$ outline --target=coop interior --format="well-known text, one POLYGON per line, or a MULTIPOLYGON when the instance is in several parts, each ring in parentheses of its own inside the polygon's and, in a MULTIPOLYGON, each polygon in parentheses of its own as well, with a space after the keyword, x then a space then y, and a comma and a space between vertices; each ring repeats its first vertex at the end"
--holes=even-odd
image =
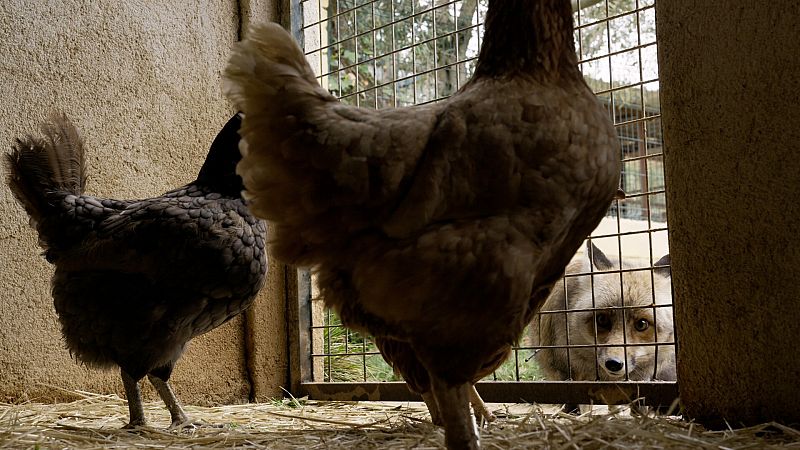
MULTIPOLYGON (((572 0, 574 43, 580 72, 612 122, 618 138, 621 191, 575 255, 500 367, 474 385, 494 417, 476 421, 483 448, 780 448, 800 446, 797 377, 800 371, 794 339, 798 332, 796 218, 798 129, 796 116, 798 57, 797 5, 784 0, 738 10, 720 0, 691 5, 675 0, 572 0)), ((6 92, 0 131, 4 144, 31 132, 54 109, 63 110, 77 123, 88 145, 89 192, 102 197, 148 198, 189 181, 199 169, 210 141, 233 110, 221 90, 221 77, 233 44, 247 36, 249 25, 269 20, 283 25, 298 42, 320 85, 345 104, 374 110, 444 102, 473 77, 482 44, 486 14, 491 0, 270 0, 219 5, 201 1, 179 6, 121 2, 11 2, 0 6, 0 34, 6 92)), ((62 341, 49 287, 53 269, 39 254, 36 235, 8 189, 2 189, 3 300, 0 309, 0 448, 133 448, 159 446, 185 448, 444 448, 445 436, 420 398, 383 357, 372 336, 346 328, 335 311, 326 307, 315 271, 270 260, 265 284, 252 307, 220 327, 193 340, 176 366, 171 385, 198 426, 174 429, 155 389, 143 386, 148 427, 137 430, 124 429, 129 410, 118 370, 94 370, 73 359, 62 341)))

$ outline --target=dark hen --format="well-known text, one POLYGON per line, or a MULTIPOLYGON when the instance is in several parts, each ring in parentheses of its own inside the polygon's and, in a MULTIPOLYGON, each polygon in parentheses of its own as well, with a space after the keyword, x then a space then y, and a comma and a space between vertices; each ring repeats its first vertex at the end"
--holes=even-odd
POLYGON ((84 195, 86 176, 83 143, 72 123, 64 116, 54 117, 51 123, 43 125, 44 139, 29 137, 18 140, 12 152, 6 155, 7 183, 29 216, 47 260, 56 267, 52 280, 52 294, 66 344, 71 354, 89 366, 103 368, 119 365, 129 405, 131 427, 146 424, 137 381, 147 376, 169 409, 173 426, 189 423, 167 380, 190 339, 218 327, 247 308, 266 279, 265 224, 250 213, 240 196, 243 186, 234 169, 240 158, 238 129, 242 120, 238 114, 231 118, 216 138, 195 181, 158 197, 140 200, 117 200, 84 195))
POLYGON ((319 85, 302 52, 290 35, 275 24, 254 26, 235 50, 223 77, 226 94, 246 115, 241 129, 243 158, 237 169, 243 178, 252 212, 271 221, 271 254, 287 263, 315 268, 324 302, 338 312, 345 325, 371 334, 382 343, 384 357, 422 394, 430 392, 450 448, 477 448, 478 440, 469 409, 472 382, 501 363, 584 239, 597 226, 617 192, 620 168, 616 135, 607 113, 587 86, 577 67, 570 0, 489 0, 484 39, 473 78, 451 97, 435 104, 375 111, 344 105, 319 85))

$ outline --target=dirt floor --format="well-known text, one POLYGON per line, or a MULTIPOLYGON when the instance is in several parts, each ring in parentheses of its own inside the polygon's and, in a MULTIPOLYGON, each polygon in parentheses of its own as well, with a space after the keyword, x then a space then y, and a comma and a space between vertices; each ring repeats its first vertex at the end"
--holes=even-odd
MULTIPOLYGON (((114 395, 79 393, 83 398, 70 403, 51 404, 29 403, 16 405, 0 404, 0 448, 60 449, 182 448, 309 449, 434 449, 443 447, 443 429, 431 424, 423 403, 362 402, 355 403, 282 400, 271 403, 199 407, 187 406, 186 411, 197 421, 208 424, 194 429, 168 430, 170 416, 160 402, 152 402, 145 405, 150 427, 136 431, 122 430, 128 413, 125 401, 114 395)), ((576 417, 556 412, 558 408, 524 404, 518 405, 492 404, 491 408, 499 418, 481 429, 482 448, 515 449, 519 448, 624 449, 702 448, 731 449, 800 448, 800 431, 776 424, 769 424, 735 431, 711 432, 673 416, 633 417, 628 414, 591 413, 576 417)))

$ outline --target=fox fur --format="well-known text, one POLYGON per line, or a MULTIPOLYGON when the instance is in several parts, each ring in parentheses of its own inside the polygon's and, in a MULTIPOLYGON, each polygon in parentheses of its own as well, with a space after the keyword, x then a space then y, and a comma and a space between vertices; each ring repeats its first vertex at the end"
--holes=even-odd
POLYGON ((658 343, 674 343, 674 327, 671 289, 668 254, 656 262, 652 276, 650 270, 623 271, 632 267, 629 261, 622 260, 622 284, 619 273, 571 276, 569 274, 585 274, 620 269, 620 263, 609 258, 593 244, 589 243, 585 253, 579 252, 567 267, 565 278, 556 285, 531 325, 532 341, 535 346, 580 345, 602 345, 598 347, 540 348, 535 357, 547 380, 603 381, 631 380, 635 381, 676 380, 675 345, 652 345, 658 343), (567 313, 545 313, 567 309, 567 313), (619 309, 624 306, 634 309, 619 309))

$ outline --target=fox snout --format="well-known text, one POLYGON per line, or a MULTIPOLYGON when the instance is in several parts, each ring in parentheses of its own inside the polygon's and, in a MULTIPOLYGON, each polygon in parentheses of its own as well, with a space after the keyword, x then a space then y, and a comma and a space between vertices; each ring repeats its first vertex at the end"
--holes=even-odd
MULTIPOLYGON (((598 364, 602 370, 606 373, 608 378, 614 380, 624 378, 626 373, 626 364, 625 351, 623 347, 607 347, 598 352, 598 364)), ((629 349, 627 357, 628 361, 628 372, 630 372, 634 363, 632 354, 629 349)))
POLYGON ((624 372, 624 362, 616 357, 610 357, 605 360, 604 366, 607 371, 611 374, 616 374, 624 372))
POLYGON ((656 353, 655 346, 645 345, 636 345, 625 347, 607 347, 599 349, 597 355, 598 374, 601 380, 616 381, 627 379, 644 381, 653 379, 668 380, 674 380, 674 354, 667 348, 661 348, 658 353, 659 359, 655 359, 656 353))

